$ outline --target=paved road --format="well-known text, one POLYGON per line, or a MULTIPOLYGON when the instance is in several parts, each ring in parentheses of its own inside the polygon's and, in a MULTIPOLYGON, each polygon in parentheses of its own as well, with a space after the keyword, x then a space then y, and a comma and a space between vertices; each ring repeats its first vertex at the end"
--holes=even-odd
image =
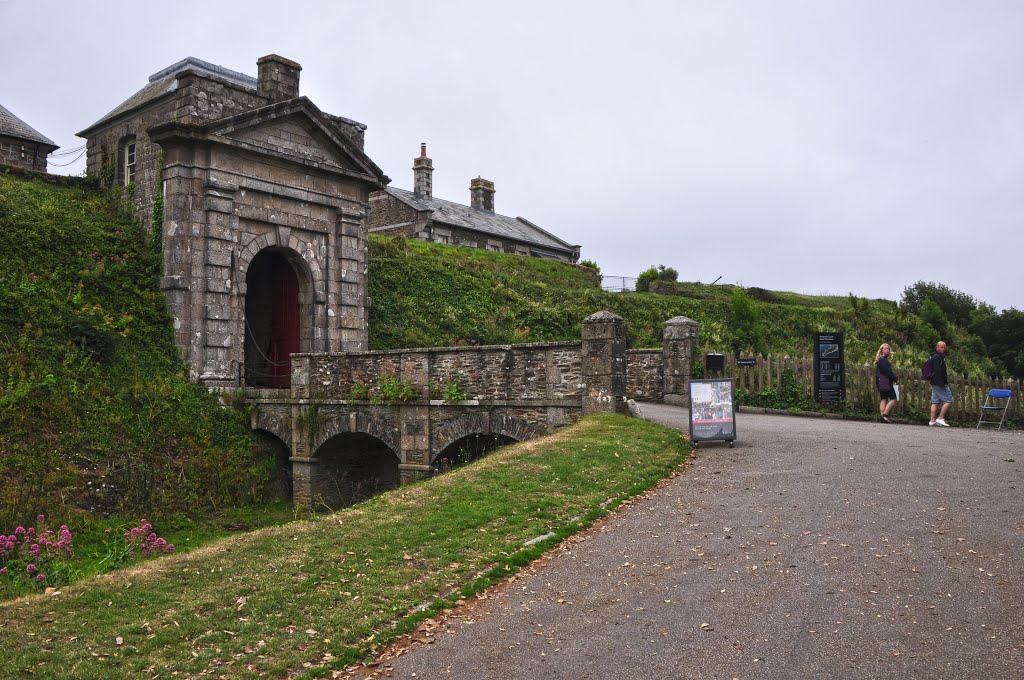
MULTIPOLYGON (((728 678, 1024 678, 1024 434, 758 415, 740 414, 735 449, 717 443, 702 445, 692 464, 653 494, 621 510, 600 529, 561 548, 541 566, 449 620, 435 644, 418 647, 391 662, 393 677, 484 679, 591 678, 595 679, 728 678)), ((645 417, 683 429, 685 410, 644 404, 645 417)))

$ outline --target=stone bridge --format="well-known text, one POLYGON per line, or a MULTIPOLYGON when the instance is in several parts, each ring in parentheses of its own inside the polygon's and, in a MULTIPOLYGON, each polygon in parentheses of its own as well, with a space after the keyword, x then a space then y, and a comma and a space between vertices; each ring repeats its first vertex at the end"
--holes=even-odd
POLYGON ((623 320, 610 312, 598 312, 583 321, 581 342, 546 343, 460 348, 436 348, 348 353, 292 354, 291 388, 287 390, 262 390, 251 394, 253 429, 272 435, 290 455, 293 502, 304 505, 324 503, 331 506, 434 473, 454 449, 469 439, 482 437, 494 444, 525 440, 574 422, 588 412, 624 412, 626 396, 644 396, 677 403, 685 397, 697 324, 682 317, 666 322, 664 351, 636 356, 637 366, 630 372, 623 320))

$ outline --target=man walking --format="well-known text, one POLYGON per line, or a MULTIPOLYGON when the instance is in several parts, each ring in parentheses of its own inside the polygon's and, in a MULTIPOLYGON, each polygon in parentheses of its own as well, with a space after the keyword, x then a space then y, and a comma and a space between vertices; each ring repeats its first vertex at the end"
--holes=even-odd
POLYGON ((931 355, 926 364, 926 373, 930 374, 931 392, 932 390, 929 426, 935 426, 948 427, 945 417, 953 399, 948 380, 948 376, 945 359, 946 343, 940 340, 936 346, 936 352, 931 355), (938 417, 935 416, 938 410, 938 417))

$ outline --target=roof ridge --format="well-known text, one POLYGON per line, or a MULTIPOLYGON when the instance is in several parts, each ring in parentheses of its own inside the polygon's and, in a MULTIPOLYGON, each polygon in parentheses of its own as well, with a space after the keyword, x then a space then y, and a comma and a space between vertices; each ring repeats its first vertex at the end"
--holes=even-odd
POLYGON ((197 68, 239 83, 253 87, 257 87, 257 79, 249 75, 191 56, 189 56, 149 76, 148 82, 153 83, 173 74, 189 68, 197 68))

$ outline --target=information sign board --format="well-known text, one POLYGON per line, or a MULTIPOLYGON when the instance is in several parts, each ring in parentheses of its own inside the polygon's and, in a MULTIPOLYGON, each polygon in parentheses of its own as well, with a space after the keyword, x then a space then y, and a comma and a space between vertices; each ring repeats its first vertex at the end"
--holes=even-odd
POLYGON ((843 336, 842 332, 815 333, 814 339, 815 357, 814 382, 815 400, 821 404, 840 402, 845 400, 845 360, 843 336))
POLYGON ((734 388, 733 379, 705 379, 701 380, 691 380, 689 384, 689 398, 690 438, 695 444, 702 441, 728 441, 731 448, 736 437, 734 388))

